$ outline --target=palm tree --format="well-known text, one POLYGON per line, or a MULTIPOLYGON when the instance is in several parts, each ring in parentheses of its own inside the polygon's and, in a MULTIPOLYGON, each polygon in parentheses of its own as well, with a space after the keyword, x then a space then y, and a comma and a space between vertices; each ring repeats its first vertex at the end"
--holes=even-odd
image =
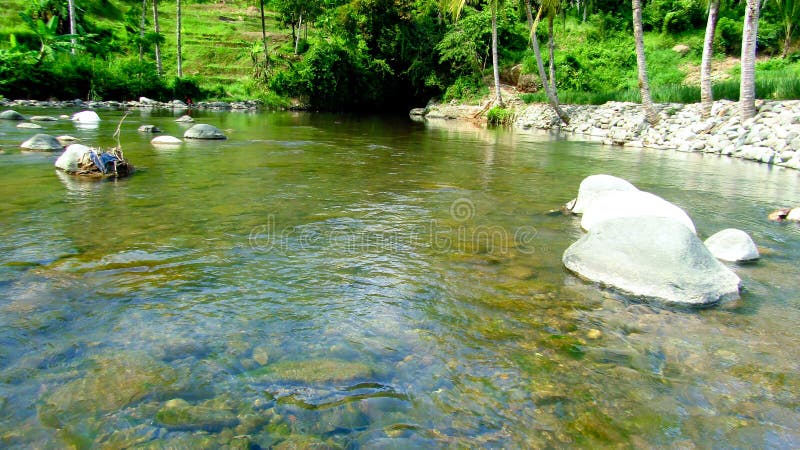
POLYGON ((181 0, 176 0, 176 38, 177 60, 177 77, 182 79, 182 56, 181 29, 182 13, 181 4, 181 0))
POLYGON ((704 118, 710 117, 713 104, 713 95, 711 74, 713 54, 713 45, 720 4, 720 0, 710 0, 709 5, 707 25, 704 41, 700 78, 701 106, 701 113, 704 118))
POLYGON ((160 31, 158 19, 158 8, 157 6, 158 0, 153 0, 154 33, 156 34, 155 49, 156 67, 158 76, 162 76, 162 65, 160 49, 160 31))
MULTIPOLYGON (((531 43, 537 64, 537 68, 541 79, 543 88, 547 97, 549 103, 563 123, 569 124, 570 119, 560 106, 555 87, 554 73, 551 73, 551 79, 549 80, 544 68, 537 36, 536 31, 540 16, 544 9, 551 6, 543 3, 540 7, 535 20, 533 19, 530 0, 525 0, 525 5, 528 24, 531 30, 531 43)), ((559 0, 546 0, 551 4, 559 0)))
POLYGON ((658 113, 656 112, 651 98, 647 73, 646 62, 644 47, 641 0, 632 0, 633 18, 633 24, 636 50, 638 71, 638 81, 641 97, 641 101, 647 122, 651 125, 656 125, 659 121, 658 113))
MULTIPOLYGON (((497 45, 498 38, 497 35, 497 12, 500 0, 489 0, 491 15, 492 41, 492 59, 495 94, 495 104, 502 107, 504 106, 501 93, 499 70, 499 61, 497 45)), ((450 11, 455 19, 459 17, 463 8, 466 4, 468 0, 443 0, 446 9, 450 11)))
POLYGON ((788 56, 788 51, 790 46, 795 24, 800 23, 800 1, 796 0, 775 0, 778 11, 782 18, 785 33, 784 42, 782 53, 782 57, 785 58, 788 56))
POLYGON ((760 8, 760 0, 747 0, 744 20, 741 63, 740 96, 739 104, 740 116, 742 122, 755 116, 756 112, 755 105, 755 64, 758 24, 760 8))

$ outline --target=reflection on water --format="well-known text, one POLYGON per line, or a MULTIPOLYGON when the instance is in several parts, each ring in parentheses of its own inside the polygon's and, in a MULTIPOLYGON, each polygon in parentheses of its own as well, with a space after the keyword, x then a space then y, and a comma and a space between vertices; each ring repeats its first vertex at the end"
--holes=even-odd
MULTIPOLYGON (((628 446, 651 447, 800 447, 798 352, 800 226, 766 222, 767 212, 800 199, 797 173, 741 161, 692 154, 615 148, 471 125, 413 123, 406 120, 283 113, 195 113, 196 121, 231 130, 227 142, 196 142, 167 150, 153 147, 137 127, 147 122, 176 137, 185 129, 171 112, 155 110, 127 117, 120 137, 126 155, 139 169, 133 177, 115 182, 90 182, 55 172, 52 165, 56 155, 0 154, 0 224, 0 441, 3 447, 31 448, 144 446, 182 448, 327 446, 361 448, 628 446), (699 312, 675 311, 637 303, 577 279, 562 269, 560 255, 581 233, 577 219, 544 214, 574 197, 581 178, 593 173, 612 173, 677 203, 691 214, 702 238, 729 226, 748 230, 764 252, 759 263, 732 267, 746 285, 742 300, 699 312)), ((122 112, 104 112, 98 129, 79 132, 86 145, 108 147, 122 112)), ((9 148, 24 140, 24 132, 0 123, 0 146, 9 148)), ((62 120, 49 126, 54 136, 75 128, 62 120)))

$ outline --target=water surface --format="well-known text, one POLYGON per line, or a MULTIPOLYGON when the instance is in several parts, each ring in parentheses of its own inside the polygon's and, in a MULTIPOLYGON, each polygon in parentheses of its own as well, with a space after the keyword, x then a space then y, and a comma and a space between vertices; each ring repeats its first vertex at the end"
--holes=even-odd
MULTIPOLYGON (((190 448, 247 447, 445 448, 456 447, 530 448, 571 446, 800 447, 800 287, 800 226, 766 222, 767 212, 800 200, 798 172, 743 161, 675 152, 622 149, 534 134, 447 123, 418 124, 403 118, 370 118, 292 113, 195 113, 196 120, 225 129, 230 139, 155 149, 136 127, 151 123, 178 137, 186 128, 170 113, 133 111, 123 124, 120 143, 138 172, 127 180, 89 183, 55 172, 53 154, 21 153, 16 147, 33 132, 0 124, 0 444, 19 448, 106 447, 190 448), (693 217, 701 239, 729 226, 747 230, 762 249, 763 258, 753 265, 731 266, 745 284, 741 300, 702 311, 679 311, 635 302, 573 277, 560 264, 561 253, 582 234, 576 218, 544 214, 574 197, 581 179, 596 172, 620 176, 683 207, 693 217)), ((104 120, 97 129, 78 129, 68 121, 45 123, 45 133, 77 135, 90 145, 110 146, 121 111, 98 111, 104 120)), ((62 114, 62 110, 22 110, 27 114, 62 114)))

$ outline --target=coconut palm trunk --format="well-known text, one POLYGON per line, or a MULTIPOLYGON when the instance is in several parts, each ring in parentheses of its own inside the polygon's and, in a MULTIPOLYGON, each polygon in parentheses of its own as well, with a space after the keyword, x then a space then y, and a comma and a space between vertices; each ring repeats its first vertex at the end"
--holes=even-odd
POLYGON ((182 15, 181 0, 176 0, 176 39, 177 61, 177 77, 182 79, 182 43, 181 39, 182 35, 181 30, 182 15))
POLYGON ((707 24, 704 40, 700 78, 701 110, 702 117, 706 118, 710 117, 713 104, 713 91, 711 73, 712 69, 713 51, 713 45, 718 17, 720 0, 709 0, 709 6, 707 24))
POLYGON ((499 69, 498 43, 497 18, 498 0, 492 0, 491 15, 492 37, 492 56, 493 72, 495 91, 495 103, 497 106, 504 107, 501 92, 499 69))
POLYGON ((551 14, 548 15, 548 39, 549 61, 549 80, 551 84, 551 89, 557 100, 558 97, 556 85, 555 62, 555 58, 554 53, 555 49, 554 28, 554 15, 551 10, 551 14))
POLYGON ((755 116, 756 112, 755 103, 755 64, 758 24, 760 8, 760 0, 747 0, 744 22, 741 61, 740 98, 739 103, 740 117, 742 122, 755 116))
POLYGON ((76 46, 77 42, 75 38, 76 30, 75 15, 74 0, 68 0, 68 12, 69 18, 70 34, 73 35, 71 42, 71 52, 73 55, 76 54, 76 46))
POLYGON ((264 56, 267 72, 270 68, 270 63, 268 51, 266 31, 265 21, 264 6, 264 0, 260 0, 260 9, 261 21, 262 39, 264 56))
POLYGON ((162 64, 160 48, 160 43, 158 37, 160 35, 160 31, 158 19, 158 0, 153 0, 153 8, 154 30, 157 35, 157 39, 155 43, 155 54, 157 75, 160 77, 162 74, 162 64))
POLYGON ((537 68, 548 102, 562 122, 568 125, 570 121, 569 117, 561 107, 559 101, 552 88, 555 83, 551 84, 545 71, 544 66, 536 33, 536 28, 538 24, 538 20, 542 10, 541 7, 537 16, 537 20, 533 19, 530 0, 525 0, 526 15, 531 32, 531 44, 537 64, 537 68))
POLYGON ((638 69, 638 81, 641 98, 641 102, 647 122, 651 125, 655 125, 659 122, 659 118, 658 114, 655 110, 651 97, 647 73, 643 33, 641 0, 632 0, 634 34, 638 69))

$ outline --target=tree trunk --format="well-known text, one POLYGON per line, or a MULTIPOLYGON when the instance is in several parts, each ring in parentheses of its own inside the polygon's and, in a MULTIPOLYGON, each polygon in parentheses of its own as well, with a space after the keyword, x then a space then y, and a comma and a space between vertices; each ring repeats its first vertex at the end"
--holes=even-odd
POLYGON ((710 117, 713 104, 713 92, 711 75, 713 55, 713 45, 720 4, 720 0, 710 0, 709 7, 707 26, 705 34, 702 58, 700 79, 701 99, 701 113, 703 118, 710 117))
POLYGON ((181 0, 176 0, 176 38, 177 60, 177 77, 182 79, 182 56, 181 27, 182 17, 181 0))
MULTIPOLYGON (((75 17, 74 0, 68 0, 68 10, 69 20, 70 34, 74 36, 76 33, 75 17)), ((71 37, 71 52, 74 56, 76 53, 76 45, 77 43, 75 37, 71 37)))
POLYGON ((742 122, 755 116, 756 112, 755 105, 755 65, 757 36, 759 13, 759 0, 747 0, 744 22, 741 61, 740 98, 739 102, 740 118, 742 122))
POLYGON ((783 48, 782 53, 782 58, 787 58, 790 45, 791 45, 791 38, 793 31, 793 25, 791 21, 790 21, 785 24, 785 39, 783 48))
POLYGON ((638 81, 641 97, 641 101, 647 122, 651 125, 656 125, 659 121, 659 117, 655 109, 651 98, 647 73, 643 33, 641 4, 641 0, 632 0, 633 18, 633 23, 637 61, 638 71, 638 81))
POLYGON ((504 105, 502 98, 501 91, 499 71, 499 60, 497 44, 498 37, 497 28, 497 0, 492 1, 491 17, 492 33, 492 58, 495 93, 495 102, 497 106, 503 107, 504 105))
POLYGON ((554 19, 551 13, 548 17, 548 37, 549 59, 549 80, 551 84, 551 89, 556 98, 557 98, 556 78, 554 56, 555 45, 554 34, 554 19))
POLYGON ((525 5, 528 24, 531 30, 531 43, 537 64, 537 67, 548 102, 562 122, 568 126, 570 118, 560 106, 558 99, 551 90, 549 81, 545 72, 535 28, 537 23, 533 20, 530 0, 525 0, 525 5))
POLYGON ((142 0, 142 10, 140 26, 140 32, 139 55, 139 62, 142 62, 144 54, 144 42, 145 34, 146 18, 147 4, 147 0, 142 0))
POLYGON ((265 23, 264 4, 264 0, 260 0, 261 27, 262 29, 262 38, 266 68, 269 72, 270 66, 270 62, 269 58, 267 40, 265 23))
MULTIPOLYGON (((160 44, 157 39, 155 43, 155 54, 157 74, 160 77, 162 74, 162 65, 160 49, 160 44)), ((160 31, 158 19, 158 10, 157 6, 158 0, 153 0, 153 8, 154 26, 154 30, 157 35, 160 35, 160 31)))
POLYGON ((295 39, 294 54, 296 55, 298 54, 298 50, 300 37, 300 32, 302 28, 303 19, 302 18, 302 13, 299 17, 297 35, 295 39))

